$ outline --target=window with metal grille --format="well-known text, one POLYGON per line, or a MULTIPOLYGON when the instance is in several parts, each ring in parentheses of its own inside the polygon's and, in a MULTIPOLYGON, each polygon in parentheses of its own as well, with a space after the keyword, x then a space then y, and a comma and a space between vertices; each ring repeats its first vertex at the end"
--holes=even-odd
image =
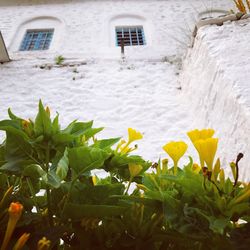
POLYGON ((25 51, 44 50, 48 50, 53 36, 54 30, 52 29, 48 29, 50 30, 27 30, 20 47, 20 51, 25 51))
POLYGON ((123 39, 124 43, 124 46, 132 46, 145 45, 146 43, 145 37, 144 35, 144 31, 142 26, 135 26, 131 27, 116 27, 116 44, 117 46, 121 46, 121 42, 123 39))

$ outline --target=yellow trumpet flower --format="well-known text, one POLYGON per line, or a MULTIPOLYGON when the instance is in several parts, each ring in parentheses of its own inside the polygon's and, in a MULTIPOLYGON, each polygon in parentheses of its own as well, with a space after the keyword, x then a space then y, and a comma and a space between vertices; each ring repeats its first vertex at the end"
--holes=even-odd
POLYGON ((163 147, 164 151, 170 156, 174 163, 174 173, 177 174, 177 168, 178 162, 180 159, 185 153, 188 147, 186 143, 182 141, 176 142, 173 141, 168 143, 164 146, 163 147))
POLYGON ((215 131, 212 129, 204 129, 200 130, 196 129, 195 130, 189 131, 187 134, 190 139, 192 142, 193 143, 198 140, 204 140, 210 138, 214 135, 215 131))
POLYGON ((22 249, 29 238, 30 234, 29 233, 25 233, 21 235, 21 236, 16 243, 13 249, 14 250, 20 250, 22 249))
POLYGON ((1 248, 1 250, 5 250, 7 246, 15 228, 17 222, 20 218, 23 210, 23 205, 17 202, 12 202, 10 205, 8 210, 9 214, 9 218, 5 235, 1 248))
POLYGON ((49 239, 48 241, 46 237, 43 237, 43 238, 39 240, 37 246, 37 250, 45 250, 49 249, 51 242, 49 239))
POLYGON ((128 143, 130 143, 134 141, 139 140, 143 138, 143 136, 140 132, 135 130, 136 129, 128 128, 128 143))
POLYGON ((200 160, 201 167, 203 168, 204 166, 204 158, 203 160, 200 150, 199 152, 199 148, 195 143, 196 141, 201 140, 205 140, 212 137, 214 135, 215 131, 212 129, 204 129, 200 130, 197 129, 190 131, 187 134, 188 136, 192 142, 194 146, 198 152, 200 160))
POLYGON ((212 171, 214 158, 217 150, 218 140, 218 138, 209 138, 205 140, 199 140, 194 142, 195 147, 199 153, 201 161, 202 160, 204 160, 207 166, 209 171, 212 171))

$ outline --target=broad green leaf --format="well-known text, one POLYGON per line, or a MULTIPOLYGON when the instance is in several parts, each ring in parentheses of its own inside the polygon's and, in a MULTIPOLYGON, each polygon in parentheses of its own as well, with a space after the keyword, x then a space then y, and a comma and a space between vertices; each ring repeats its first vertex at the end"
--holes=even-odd
POLYGON ((14 159, 12 160, 7 162, 0 167, 0 171, 4 172, 11 173, 19 175, 21 175, 22 171, 29 165, 33 163, 34 162, 30 160, 18 159, 14 159))
POLYGON ((230 225, 230 220, 227 218, 220 218, 210 217, 209 222, 210 220, 210 225, 209 227, 213 232, 221 234, 224 234, 224 231, 226 227, 230 225))
POLYGON ((25 167, 25 168, 22 173, 23 176, 33 178, 38 178, 42 177, 46 175, 46 172, 41 168, 42 167, 36 164, 32 164, 25 167))
POLYGON ((44 107, 40 99, 39 104, 39 110, 35 120, 34 129, 35 135, 38 136, 43 135, 46 137, 50 137, 52 132, 52 127, 51 120, 49 115, 44 108, 44 107))
POLYGON ((23 132, 21 128, 17 123, 17 122, 9 120, 3 120, 5 121, 0 121, 0 130, 6 131, 7 134, 8 132, 14 135, 22 138, 26 140, 30 139, 29 138, 25 132, 24 131, 23 132))
MULTIPOLYGON (((15 120, 3 120, 1 121, 0 122, 0 127, 8 128, 9 127, 19 129, 21 129, 20 123, 15 120)), ((6 129, 2 129, 0 130, 4 130, 6 129)))
POLYGON ((101 149, 83 146, 81 147, 80 147, 69 149, 69 155, 68 153, 70 167, 74 170, 76 174, 82 174, 85 172, 90 170, 99 168, 103 166, 105 160, 109 157, 109 153, 101 149))
POLYGON ((85 217, 91 217, 96 218, 111 217, 121 215, 126 211, 125 207, 118 206, 100 205, 82 205, 70 203, 66 204, 64 212, 62 216, 66 219, 69 218, 73 220, 80 220, 84 218, 85 217))
POLYGON ((29 142, 24 138, 15 133, 9 132, 7 132, 6 140, 5 145, 5 156, 6 160, 11 160, 14 158, 26 158, 33 154, 32 153, 33 150, 29 142))
POLYGON ((142 166, 144 171, 146 171, 151 165, 151 163, 147 162, 146 161, 142 159, 142 157, 135 155, 130 155, 132 156, 117 154, 111 159, 110 163, 109 163, 112 168, 117 168, 128 165, 129 163, 133 163, 142 166))
POLYGON ((59 114, 57 114, 52 123, 52 134, 56 134, 60 131, 59 118, 59 114))
POLYGON ((77 122, 76 120, 74 121, 68 125, 68 127, 61 132, 65 133, 74 134, 74 135, 79 136, 83 134, 86 130, 92 127, 93 123, 93 121, 85 122, 77 122))
POLYGON ((99 140, 95 141, 95 143, 91 146, 103 149, 109 148, 115 144, 121 139, 119 138, 110 138, 112 139, 107 139, 99 140))
POLYGON ((50 171, 45 175, 42 178, 44 182, 48 185, 53 188, 59 188, 61 184, 61 180, 59 178, 56 174, 55 171, 52 170, 50 171))
POLYGON ((95 186, 85 185, 84 186, 82 182, 77 182, 72 190, 71 195, 71 202, 80 204, 105 205, 113 205, 117 204, 117 198, 111 198, 111 196, 116 195, 122 195, 125 189, 124 185, 119 183, 115 184, 97 185, 95 186))
POLYGON ((58 175, 61 180, 65 179, 66 175, 67 177, 68 169, 69 162, 68 157, 68 152, 67 147, 64 152, 64 155, 63 156, 59 161, 57 165, 56 171, 57 177, 58 175))
POLYGON ((8 112, 8 114, 11 120, 15 120, 22 121, 23 119, 18 117, 12 113, 11 109, 9 107, 8 112))
POLYGON ((55 144, 68 144, 74 141, 76 137, 76 136, 70 134, 64 133, 59 133, 55 135, 52 138, 55 144))
POLYGON ((82 135, 84 135, 86 140, 90 139, 92 137, 96 134, 103 130, 104 128, 102 127, 100 128, 90 128, 83 132, 82 135))

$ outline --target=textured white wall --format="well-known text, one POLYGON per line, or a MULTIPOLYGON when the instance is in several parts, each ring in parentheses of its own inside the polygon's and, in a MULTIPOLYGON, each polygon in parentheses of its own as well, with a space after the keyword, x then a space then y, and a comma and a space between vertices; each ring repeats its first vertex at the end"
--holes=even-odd
POLYGON ((152 160, 157 158, 163 144, 172 139, 187 139, 185 132, 192 127, 193 113, 189 113, 189 107, 184 107, 180 98, 179 72, 177 63, 187 45, 187 37, 191 32, 193 23, 199 11, 203 11, 212 7, 230 9, 221 1, 179 0, 136 0, 62 1, 28 1, 0 0, 0 30, 2 31, 11 56, 12 62, 0 66, 0 115, 2 120, 6 116, 8 107, 12 107, 14 112, 25 117, 33 117, 36 111, 39 98, 43 99, 44 103, 51 106, 53 112, 59 111, 61 115, 61 120, 64 125, 74 119, 85 120, 94 119, 97 125, 107 127, 102 136, 124 136, 128 127, 133 127, 143 132, 146 139, 139 143, 139 153, 152 160), (125 17, 127 22, 142 22, 145 28, 146 38, 149 42, 147 46, 126 48, 127 63, 120 63, 120 50, 114 46, 112 38, 114 26, 123 21, 115 17, 125 17), (39 26, 44 21, 44 25, 50 26, 52 21, 56 27, 56 36, 49 51, 23 52, 17 51, 25 29, 31 24, 39 26), (46 64, 53 64, 53 58, 57 55, 63 55, 72 66, 56 67, 41 69, 46 64), (34 24, 27 21, 36 17, 45 17, 34 24), (13 3, 18 1, 18 6, 13 3))
MULTIPOLYGON (((60 35, 60 41, 52 41, 53 52, 57 53, 74 56, 105 58, 119 58, 120 54, 120 49, 115 47, 114 38, 114 18, 121 16, 130 20, 134 17, 140 18, 142 23, 145 27, 146 38, 149 42, 146 46, 135 48, 127 48, 127 54, 134 58, 145 58, 158 59, 169 54, 175 54, 181 50, 184 45, 180 46, 179 41, 187 44, 187 35, 191 32, 193 23, 197 17, 199 12, 212 9, 211 7, 228 10, 227 0, 221 1, 209 1, 191 0, 187 1, 179 0, 114 0, 50 1, 19 1, 19 6, 7 6, 0 2, 0 27, 10 52, 16 52, 18 46, 15 44, 20 44, 23 36, 19 34, 20 28, 23 29, 23 24, 28 21, 36 17, 55 17, 61 21, 61 25, 56 30, 60 35)), ((34 53, 25 53, 34 56, 41 54, 38 52, 34 53)), ((48 25, 44 19, 45 28, 48 25)), ((12 0, 9 4, 16 2, 12 0)), ((25 24, 25 28, 30 27, 25 24)), ((23 51, 20 55, 24 55, 23 51)), ((132 19, 131 24, 134 23, 132 19)))
POLYGON ((250 87, 249 83, 250 77, 250 58, 249 54, 250 48, 250 19, 225 24, 222 26, 207 26, 200 29, 196 38, 194 48, 190 50, 184 62, 184 69, 182 75, 182 85, 184 92, 184 97, 191 113, 195 114, 193 122, 194 126, 205 127, 212 127, 217 131, 217 135, 220 139, 218 156, 224 155, 223 162, 224 167, 229 170, 229 162, 235 160, 238 153, 242 152, 245 156, 240 163, 240 171, 242 179, 250 179, 250 96, 249 98, 250 87))

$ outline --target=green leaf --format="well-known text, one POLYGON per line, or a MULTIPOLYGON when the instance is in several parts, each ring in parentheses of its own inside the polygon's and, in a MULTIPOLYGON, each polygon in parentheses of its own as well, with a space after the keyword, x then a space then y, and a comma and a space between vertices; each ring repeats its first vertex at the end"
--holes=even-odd
POLYGON ((107 139, 99 140, 95 141, 95 143, 91 146, 103 149, 109 148, 115 144, 121 139, 119 138, 110 138, 112 139, 107 139))
POLYGON ((77 138, 73 135, 64 133, 60 133, 55 135, 52 137, 52 141, 53 140, 55 144, 68 144, 74 141, 77 138))
POLYGON ((79 136, 83 134, 86 130, 92 127, 93 123, 93 121, 85 122, 77 122, 76 120, 74 121, 68 125, 68 127, 61 132, 65 133, 74 134, 74 135, 79 136))
POLYGON ((76 220, 80 220, 86 217, 100 218, 109 216, 110 217, 121 215, 126 211, 125 207, 118 206, 100 205, 82 205, 70 203, 69 203, 65 205, 65 209, 63 214, 62 216, 66 219, 71 218, 69 219, 76 220))
POLYGON ((6 134, 7 134, 5 145, 5 156, 6 160, 12 160, 13 158, 17 159, 18 158, 22 158, 22 159, 26 158, 31 155, 33 150, 31 146, 27 140, 18 134, 16 133, 7 132, 6 134))
POLYGON ((56 134, 60 131, 59 118, 59 114, 57 114, 52 123, 52 134, 56 134))
POLYGON ((90 128, 83 132, 82 135, 84 135, 86 140, 90 139, 92 137, 96 134, 103 130, 104 128, 102 127, 100 128, 90 128))
POLYGON ((9 161, 1 166, 0 169, 0 171, 5 172, 14 173, 20 175, 22 173, 26 166, 27 166, 33 163, 34 162, 30 160, 20 159, 11 159, 13 160, 9 161))
POLYGON ((69 162, 68 157, 68 152, 67 147, 64 152, 64 155, 63 156, 59 161, 57 165, 56 173, 58 177, 62 180, 65 179, 66 175, 67 177, 68 169, 69 162))
POLYGON ((14 135, 22 138, 26 140, 30 139, 29 138, 26 133, 22 131, 21 127, 19 125, 16 121, 8 120, 2 120, 4 121, 0 121, 0 130, 6 131, 7 134, 8 132, 14 135))
POLYGON ((210 225, 209 227, 213 232, 221 234, 224 234, 224 231, 226 227, 230 225, 230 220, 227 218, 220 218, 210 217, 209 222, 210 220, 210 225))
POLYGON ((15 120, 22 121, 23 119, 18 117, 12 113, 11 109, 9 107, 8 112, 8 114, 11 120, 15 120))
POLYGON ((69 150, 69 155, 68 153, 70 167, 74 170, 76 174, 83 174, 84 172, 99 168, 103 166, 105 160, 109 157, 109 153, 101 149, 83 146, 81 147, 73 148, 69 150))
POLYGON ((50 137, 52 132, 52 127, 51 120, 49 115, 44 108, 43 104, 42 103, 40 99, 39 104, 39 111, 36 117, 34 127, 34 131, 36 136, 44 135, 46 137, 50 137))
POLYGON ((143 166, 143 169, 146 170, 151 164, 142 159, 140 156, 135 155, 129 156, 127 155, 115 154, 110 163, 111 166, 114 167, 118 168, 122 166, 129 165, 127 164, 132 163, 143 166))
POLYGON ((61 184, 61 181, 57 175, 56 175, 55 171, 52 170, 50 171, 45 175, 43 176, 43 180, 45 183, 53 188, 59 188, 61 184))
POLYGON ((42 167, 36 164, 32 164, 25 167, 25 168, 22 173, 23 176, 33 178, 38 178, 42 177, 46 175, 46 172, 41 168, 42 167))

